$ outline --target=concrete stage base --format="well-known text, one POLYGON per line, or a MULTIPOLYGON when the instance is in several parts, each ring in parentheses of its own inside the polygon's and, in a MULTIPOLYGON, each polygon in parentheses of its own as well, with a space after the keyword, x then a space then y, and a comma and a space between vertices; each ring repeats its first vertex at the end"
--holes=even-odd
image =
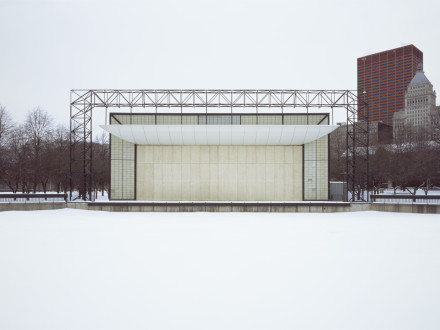
POLYGON ((43 210, 62 209, 67 207, 66 202, 62 201, 50 202, 52 201, 46 201, 44 202, 0 202, 0 211, 26 211, 43 210))
POLYGON ((333 202, 228 202, 128 202, 124 202, 93 202, 83 203, 75 202, 73 203, 67 202, 68 207, 81 209, 114 212, 293 212, 312 212, 317 213, 340 212, 372 211, 395 212, 420 213, 440 213, 440 205, 426 204, 384 204, 333 202))
POLYGON ((23 211, 46 210, 69 208, 76 209, 113 212, 290 212, 294 213, 299 212, 312 212, 317 213, 340 212, 373 211, 390 212, 423 213, 440 214, 440 205, 430 204, 391 204, 369 203, 322 202, 225 202, 117 202, 44 202, 36 203, 32 202, 24 203, 20 202, 16 203, 10 202, 4 203, 0 203, 0 211, 23 211))

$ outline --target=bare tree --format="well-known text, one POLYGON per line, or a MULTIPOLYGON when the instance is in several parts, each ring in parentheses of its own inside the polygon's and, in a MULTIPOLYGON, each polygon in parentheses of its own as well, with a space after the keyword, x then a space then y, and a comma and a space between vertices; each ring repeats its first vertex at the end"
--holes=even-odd
MULTIPOLYGON (((52 120, 46 111, 39 108, 29 111, 23 125, 15 126, 5 108, 0 106, 0 183, 6 185, 14 193, 20 191, 24 193, 35 192, 41 189, 46 193, 48 189, 53 189, 59 192, 67 190, 69 170, 69 150, 70 142, 69 129, 61 124, 53 129, 52 120)), ((98 135, 92 146, 94 154, 93 173, 95 191, 109 191, 109 144, 107 134, 98 135)))
POLYGON ((109 147, 108 134, 103 132, 100 136, 96 136, 95 141, 92 146, 93 150, 94 157, 93 166, 93 172, 95 195, 96 199, 98 190, 100 190, 103 197, 106 190, 108 194, 110 176, 109 169, 109 147))
POLYGON ((53 132, 49 158, 51 160, 50 165, 50 170, 52 181, 54 185, 58 194, 62 190, 66 193, 67 187, 67 176, 69 172, 69 132, 68 128, 62 125, 58 125, 53 132))
POLYGON ((52 120, 46 111, 38 107, 33 110, 28 112, 24 125, 31 151, 31 156, 33 164, 31 170, 31 175, 32 189, 35 194, 39 183, 43 183, 43 190, 47 186, 49 172, 47 168, 46 158, 43 163, 42 156, 43 148, 47 148, 49 143, 51 142, 52 132, 52 120))
POLYGON ((11 132, 14 126, 14 124, 9 113, 7 112, 5 107, 1 105, 0 106, 0 146, 5 146, 6 142, 7 144, 7 139, 11 132))
POLYGON ((383 184, 390 180, 391 173, 390 172, 390 168, 392 168, 391 160, 392 158, 392 154, 389 147, 384 145, 378 145, 373 149, 374 151, 370 156, 369 160, 370 162, 371 180, 372 188, 374 193, 378 193, 383 184))
POLYGON ((13 193, 16 193, 19 189, 23 192, 29 192, 30 187, 29 185, 31 160, 30 155, 29 145, 25 136, 23 126, 19 126, 14 128, 13 134, 11 134, 7 147, 5 147, 5 152, 7 156, 4 168, 3 182, 10 188, 13 193))
POLYGON ((330 153, 329 151, 330 157, 329 161, 330 163, 330 180, 336 180, 341 181, 345 180, 346 164, 346 150, 347 152, 345 135, 346 137, 347 126, 341 126, 335 131, 330 135, 329 141, 330 153))
POLYGON ((431 122, 430 129, 430 135, 431 141, 433 141, 438 146, 440 146, 440 107, 436 107, 439 109, 432 114, 431 114, 430 118, 431 122))
POLYGON ((6 176, 6 170, 8 167, 9 160, 8 151, 9 140, 12 132, 14 128, 14 124, 9 113, 6 110, 5 106, 0 105, 0 184, 5 182, 6 176))
POLYGON ((43 143, 49 139, 52 132, 52 119, 45 110, 43 110, 38 107, 33 110, 28 112, 25 122, 25 126, 30 142, 35 150, 38 152, 41 147, 43 143))

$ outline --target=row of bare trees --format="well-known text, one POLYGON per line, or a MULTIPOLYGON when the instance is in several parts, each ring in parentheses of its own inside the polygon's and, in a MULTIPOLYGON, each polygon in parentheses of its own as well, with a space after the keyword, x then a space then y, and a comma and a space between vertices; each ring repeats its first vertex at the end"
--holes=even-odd
POLYGON ((373 190, 377 190, 381 184, 388 181, 392 185, 395 193, 397 189, 405 190, 415 195, 418 189, 422 189, 427 195, 429 190, 435 186, 440 188, 440 144, 436 143, 432 140, 421 140, 416 142, 401 144, 381 145, 373 147, 370 159, 370 172, 371 182, 373 190))
MULTIPOLYGON (((46 192, 48 191, 65 192, 69 190, 69 150, 70 146, 69 129, 63 125, 55 125, 53 120, 46 111, 38 108, 29 111, 24 122, 20 124, 15 123, 5 107, 0 105, 0 187, 4 190, 8 190, 12 192, 34 193, 40 191, 46 192)), ((95 190, 108 191, 109 183, 109 148, 107 138, 103 135, 93 144, 94 160, 93 171, 95 190)))
MULTIPOLYGON (((396 140, 392 143, 385 144, 377 143, 369 146, 369 185, 368 190, 376 192, 381 187, 388 186, 392 186, 395 192, 399 189, 415 194, 420 189, 424 190, 426 195, 432 187, 440 187, 440 142, 437 127, 433 127, 432 130, 422 135, 411 134, 411 130, 406 131, 406 135, 410 134, 412 138, 408 139, 396 140)), ((344 181, 345 180, 346 162, 346 145, 344 139, 333 138, 330 142, 330 179, 344 181)), ((366 164, 359 161, 356 165, 358 173, 366 173, 366 164)), ((363 153, 367 152, 362 148, 358 148, 356 152, 363 153)))

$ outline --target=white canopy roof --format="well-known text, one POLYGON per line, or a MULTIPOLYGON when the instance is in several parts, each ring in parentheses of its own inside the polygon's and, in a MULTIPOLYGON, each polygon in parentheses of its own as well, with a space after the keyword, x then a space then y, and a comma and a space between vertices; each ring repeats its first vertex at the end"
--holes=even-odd
POLYGON ((339 126, 325 125, 101 125, 100 127, 117 137, 121 139, 135 144, 144 145, 301 145, 311 142, 324 136, 335 130, 339 126))

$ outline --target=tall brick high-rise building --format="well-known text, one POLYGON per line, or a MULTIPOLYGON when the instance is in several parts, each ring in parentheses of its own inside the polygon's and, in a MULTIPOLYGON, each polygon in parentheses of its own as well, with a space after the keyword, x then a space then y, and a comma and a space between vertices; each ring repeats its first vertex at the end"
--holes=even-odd
POLYGON ((410 45, 398 48, 362 57, 357 59, 357 85, 358 95, 363 95, 369 107, 359 109, 359 120, 382 121, 391 126, 394 112, 404 108, 405 94, 408 85, 416 73, 418 64, 423 62, 423 53, 413 45, 410 45))

